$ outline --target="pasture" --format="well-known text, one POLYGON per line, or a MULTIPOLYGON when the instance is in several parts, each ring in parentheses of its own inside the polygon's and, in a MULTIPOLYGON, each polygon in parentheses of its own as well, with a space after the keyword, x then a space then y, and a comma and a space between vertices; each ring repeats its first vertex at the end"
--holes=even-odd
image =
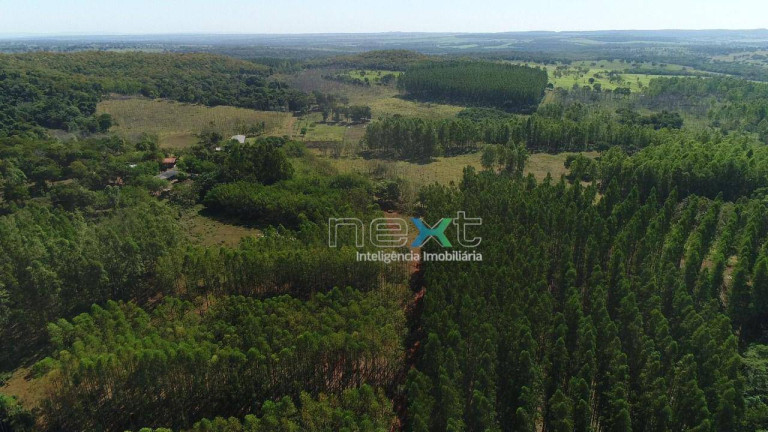
MULTIPOLYGON (((378 85, 364 86, 349 84, 323 78, 323 75, 331 75, 340 73, 340 70, 332 69, 308 69, 295 74, 285 75, 278 75, 273 79, 286 82, 293 87, 309 92, 317 90, 327 94, 342 95, 348 99, 350 105, 366 105, 371 107, 374 119, 397 114, 432 119, 450 118, 454 116, 465 107, 460 106, 434 103, 427 103, 403 99, 395 85, 378 85)), ((349 74, 355 74, 359 77, 359 71, 348 71, 349 74)))
MULTIPOLYGON (((461 180, 465 167, 470 166, 478 171, 482 169, 481 159, 482 151, 453 157, 439 157, 428 163, 421 163, 376 159, 366 159, 359 157, 347 157, 335 158, 316 152, 321 160, 326 161, 337 170, 342 173, 356 173, 369 177, 382 177, 392 179, 403 179, 413 184, 416 188, 426 185, 436 183, 447 185, 452 182, 456 183, 461 180)), ((526 165, 525 174, 533 174, 538 181, 544 180, 548 174, 554 179, 558 179, 569 172, 564 165, 566 158, 574 153, 562 153, 556 154, 536 153, 531 154, 526 165)), ((582 154, 593 159, 598 156, 598 152, 587 152, 582 154)))
POLYGON ((205 128, 210 128, 220 133, 226 137, 240 133, 245 129, 264 122, 266 135, 291 135, 295 119, 290 113, 258 111, 227 106, 209 107, 163 100, 153 100, 141 98, 112 98, 100 102, 97 107, 97 112, 111 114, 115 123, 111 131, 127 139, 135 140, 143 133, 158 135, 160 146, 164 148, 185 148, 195 143, 195 136, 205 128))
POLYGON ((237 224, 232 224, 201 214, 202 206, 198 206, 184 214, 180 221, 191 242, 205 246, 219 246, 236 247, 242 238, 256 236, 260 236, 262 232, 257 229, 237 224))
POLYGON ((647 87, 651 80, 658 77, 673 76, 677 73, 682 74, 693 72, 693 69, 679 65, 672 64, 646 63, 628 63, 620 61, 604 61, 577 61, 566 65, 560 64, 556 65, 525 62, 510 62, 516 64, 522 64, 541 67, 547 70, 549 81, 555 87, 570 89, 575 85, 581 87, 599 84, 603 90, 613 90, 619 87, 630 88, 632 92, 638 92, 647 87), (662 70, 666 75, 657 74, 662 70), (626 73, 630 71, 639 73, 626 73))

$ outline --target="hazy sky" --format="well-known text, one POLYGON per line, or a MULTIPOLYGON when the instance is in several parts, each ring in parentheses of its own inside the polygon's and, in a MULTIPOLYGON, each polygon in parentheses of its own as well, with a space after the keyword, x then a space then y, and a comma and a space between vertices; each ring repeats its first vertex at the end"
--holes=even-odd
POLYGON ((290 33, 406 31, 485 32, 536 30, 673 29, 751 29, 768 27, 768 0, 540 0, 526 1, 504 0, 380 0, 372 1, 348 0, 204 0, 0 0, 0 34, 132 34, 163 33, 290 33))

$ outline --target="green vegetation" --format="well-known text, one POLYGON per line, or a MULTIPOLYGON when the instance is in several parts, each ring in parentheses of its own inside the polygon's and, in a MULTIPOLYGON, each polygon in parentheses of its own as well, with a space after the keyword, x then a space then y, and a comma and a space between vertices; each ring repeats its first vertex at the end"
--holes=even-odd
MULTIPOLYGON (((390 402, 381 390, 376 392, 369 386, 365 385, 357 389, 346 389, 340 397, 320 395, 316 399, 307 393, 302 392, 298 408, 288 396, 278 401, 266 401, 262 406, 260 416, 249 414, 243 419, 218 417, 212 420, 205 419, 196 423, 188 432, 225 432, 232 431, 255 432, 287 432, 299 430, 335 431, 340 430, 358 430, 362 432, 374 432, 390 430, 394 426, 392 419, 394 414, 389 406, 390 402)), ((138 432, 169 432, 169 428, 143 428, 138 432)))
POLYGON ((437 119, 451 117, 463 109, 458 106, 428 102, 422 102, 403 99, 394 85, 382 86, 361 86, 347 84, 322 78, 337 70, 308 69, 289 75, 280 75, 274 78, 287 82, 293 87, 309 92, 318 91, 327 95, 340 95, 348 100, 349 104, 371 106, 373 119, 389 115, 415 115, 420 117, 437 119))
POLYGON ((263 414, 259 417, 252 415, 246 416, 242 422, 234 418, 224 419, 220 417, 212 421, 206 420, 196 423, 190 432, 223 432, 233 430, 241 430, 245 432, 311 430, 358 430, 362 432, 387 431, 393 427, 393 414, 389 401, 381 390, 375 393, 370 386, 365 385, 360 388, 345 390, 339 398, 333 396, 329 397, 322 394, 316 399, 312 399, 307 393, 301 393, 299 410, 289 398, 284 398, 278 402, 266 401, 262 407, 263 414))
POLYGON ((346 73, 341 73, 324 75, 323 78, 340 82, 359 86, 386 85, 384 86, 395 84, 400 74, 394 71, 376 71, 361 69, 347 71, 346 73))
POLYGON ((52 74, 47 75, 28 70, 11 67, 8 63, 8 59, 0 57, 0 137, 13 135, 44 136, 44 128, 64 129, 70 131, 85 130, 89 132, 106 131, 111 125, 111 118, 107 115, 95 116, 96 105, 101 92, 95 85, 74 80, 64 80, 52 74))
POLYGON ((543 70, 521 66, 480 62, 430 62, 412 66, 400 78, 398 84, 411 96, 421 99, 478 106, 494 107, 510 111, 526 111, 537 105, 542 97, 547 81, 547 73, 543 70))
MULTIPOLYGON (((412 44, 429 53, 461 52, 461 58, 395 50, 356 53, 349 36, 316 36, 342 45, 308 43, 307 48, 240 46, 231 41, 221 46, 171 45, 162 53, 96 51, 60 46, 61 51, 0 55, 0 431, 390 431, 742 431, 768 430, 768 219, 767 86, 732 76, 706 76, 706 70, 759 78, 761 49, 653 42, 643 31, 619 36, 604 31, 599 35, 556 34, 511 40, 508 35, 381 35, 364 47, 412 44), (362 260, 362 252, 444 252, 437 242, 387 249, 374 246, 374 218, 421 218, 428 225, 462 214, 483 220, 465 234, 483 239, 475 249, 455 244, 451 251, 482 253, 482 261, 387 262, 362 260), (364 224, 364 245, 349 224, 332 233, 333 218, 357 218, 364 224)), ((416 221, 410 221, 407 239, 416 239, 416 221)), ((42 39, 34 49, 58 46, 42 39)))
MULTIPOLYGON (((442 430, 453 427, 477 430, 529 430, 538 423, 552 429, 587 431, 595 421, 606 430, 651 430, 658 427, 674 430, 724 428, 735 431, 743 420, 744 401, 738 390, 744 386, 739 371, 738 342, 720 296, 724 266, 700 270, 709 244, 728 254, 751 232, 735 222, 762 219, 765 209, 756 201, 736 206, 693 196, 681 201, 675 193, 662 200, 656 194, 641 200, 637 192, 607 194, 595 205, 597 190, 547 181, 539 185, 518 175, 467 172, 459 189, 431 188, 426 191, 426 221, 460 210, 484 215, 484 223, 474 234, 484 237, 484 261, 479 263, 426 263, 423 325, 423 351, 408 380, 409 430, 442 430), (720 217, 725 218, 727 228, 717 229, 720 217)), ((761 245, 766 234, 762 229, 747 244, 761 245)), ((732 318, 743 313, 732 309, 732 318)))
POLYGON ((629 90, 630 93, 640 93, 647 89, 652 79, 673 75, 687 75, 692 73, 677 65, 652 65, 648 63, 628 63, 617 61, 603 61, 597 62, 577 61, 568 63, 552 65, 539 65, 546 68, 553 87, 567 89, 589 87, 594 89, 597 85, 602 91, 614 91, 620 88, 619 92, 629 90))
POLYGON ((159 54, 135 52, 112 53, 98 52, 81 52, 64 54, 46 53, 42 52, 0 57, 0 65, 10 71, 18 69, 48 75, 65 85, 69 82, 79 82, 89 87, 95 95, 114 93, 169 99, 212 106, 229 105, 260 110, 299 111, 307 108, 309 101, 306 94, 290 89, 279 83, 267 83, 268 68, 263 66, 222 56, 202 54, 159 54))
POLYGON ((679 114, 665 111, 645 116, 626 108, 615 112, 591 110, 581 103, 575 103, 565 107, 560 104, 546 104, 540 111, 528 117, 514 116, 501 116, 497 111, 464 111, 457 119, 434 121, 397 116, 387 118, 369 125, 363 141, 364 145, 375 154, 396 158, 425 160, 438 155, 452 155, 475 151, 477 143, 506 144, 510 142, 525 143, 529 149, 550 152, 603 150, 616 146, 632 150, 643 148, 669 134, 674 134, 669 130, 681 128, 683 121, 679 114))
POLYGON ((219 184, 205 194, 204 202, 209 209, 226 214, 244 221, 252 221, 294 228, 298 228, 302 222, 307 220, 317 223, 327 221, 329 217, 340 217, 360 214, 366 211, 372 191, 369 182, 365 179, 347 175, 328 178, 287 181, 274 186, 268 186, 240 181, 235 183, 219 184))
POLYGON ((429 160, 432 156, 443 155, 452 155, 476 151, 477 138, 472 123, 468 120, 455 120, 433 121, 395 116, 383 119, 368 126, 364 140, 364 145, 371 151, 380 155, 396 158, 420 160, 429 160))
POLYGON ((193 304, 168 298, 149 315, 133 304, 108 303, 105 308, 94 307, 89 314, 51 324, 49 330, 58 355, 41 363, 39 367, 59 371, 54 379, 52 401, 46 415, 52 427, 73 430, 125 430, 149 424, 160 424, 175 428, 190 427, 194 421, 207 417, 239 415, 268 400, 285 396, 298 396, 303 392, 338 392, 356 387, 362 382, 385 387, 398 370, 402 348, 394 343, 404 335, 404 321, 391 317, 394 306, 374 295, 365 295, 348 290, 332 290, 327 295, 319 294, 307 302, 287 297, 279 297, 263 301, 241 297, 221 297, 201 315, 193 304), (188 416, 191 408, 196 415, 188 416), (98 400, 96 404, 85 401, 98 400))
POLYGON ((338 56, 325 59, 316 60, 307 62, 311 66, 329 66, 359 69, 371 69, 383 71, 402 71, 409 66, 425 60, 430 57, 413 51, 405 50, 379 50, 346 56, 338 56))
POLYGON ((652 80, 648 93, 651 99, 651 106, 675 104, 685 106, 687 110, 705 115, 711 125, 725 132, 734 131, 756 133, 764 142, 768 142, 768 106, 765 101, 768 96, 768 84, 753 82, 727 77, 704 79, 684 78, 669 78, 652 80))
POLYGON ((607 188, 614 181, 627 192, 634 188, 646 197, 654 191, 665 196, 675 189, 680 195, 695 194, 712 198, 720 196, 727 200, 736 201, 739 197, 752 195, 768 185, 768 147, 745 138, 730 137, 725 138, 718 134, 710 136, 701 136, 696 140, 680 137, 672 137, 661 143, 644 149, 630 158, 617 148, 612 149, 604 154, 601 159, 602 185, 607 188))
POLYGON ((0 259, 4 264, 1 276, 5 282, 1 292, 0 320, 4 350, 0 350, 0 361, 5 364, 25 354, 44 338, 45 325, 56 316, 67 316, 94 303, 101 303, 109 299, 146 299, 158 292, 152 283, 161 273, 163 256, 179 246, 180 236, 169 208, 152 200, 145 192, 126 190, 112 190, 112 196, 104 200, 113 203, 113 215, 102 220, 86 220, 79 214, 32 205, 2 218, 0 225, 2 252, 0 259))

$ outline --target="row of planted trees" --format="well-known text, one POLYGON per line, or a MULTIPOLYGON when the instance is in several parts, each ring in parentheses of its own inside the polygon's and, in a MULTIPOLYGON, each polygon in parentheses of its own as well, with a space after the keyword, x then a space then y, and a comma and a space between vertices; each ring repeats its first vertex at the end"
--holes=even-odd
POLYGON ((765 426, 764 400, 746 399, 738 346, 759 339, 761 314, 754 305, 763 304, 768 293, 765 274, 766 210, 760 199, 729 202, 670 191, 662 195, 652 189, 646 196, 635 189, 623 190, 614 182, 598 200, 597 188, 547 181, 539 185, 531 178, 489 171, 479 174, 468 171, 457 191, 437 186, 425 193, 426 216, 433 219, 461 210, 484 219, 479 231, 483 261, 474 263, 424 263, 425 292, 420 354, 408 380, 408 429, 416 431, 456 429, 529 431, 539 427, 555 431, 755 430, 765 426))
MULTIPOLYGON (((50 428, 69 430, 122 430, 152 425, 175 428, 188 428, 201 419, 222 416, 242 417, 256 411, 269 399, 298 398, 304 392, 311 395, 336 394, 365 385, 389 387, 401 367, 403 348, 399 343, 405 332, 404 317, 392 312, 397 309, 397 301, 374 294, 365 294, 349 289, 336 289, 304 301, 286 296, 263 300, 241 297, 220 297, 205 307, 171 298, 149 313, 131 304, 108 303, 104 308, 94 306, 91 313, 79 316, 70 321, 60 320, 48 327, 58 354, 37 365, 40 370, 55 368, 57 372, 52 378, 52 395, 46 406, 46 420, 50 428)), ((379 397, 370 402, 382 403, 379 397)))
POLYGON ((621 123, 615 116, 602 112, 597 112, 571 117, 559 113, 555 116, 547 114, 536 114, 526 117, 516 117, 459 118, 440 120, 429 120, 398 116, 388 117, 368 125, 363 141, 365 149, 373 155, 380 157, 413 160, 426 160, 438 156, 451 156, 476 151, 480 144, 505 144, 509 142, 524 143, 530 150, 550 152, 603 150, 613 147, 621 147, 628 150, 635 151, 657 142, 676 137, 681 134, 669 130, 659 131, 650 125, 621 123))

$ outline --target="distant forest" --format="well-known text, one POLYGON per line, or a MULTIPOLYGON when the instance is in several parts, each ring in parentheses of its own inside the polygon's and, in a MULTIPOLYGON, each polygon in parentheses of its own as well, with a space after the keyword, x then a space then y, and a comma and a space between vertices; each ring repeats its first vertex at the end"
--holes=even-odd
POLYGON ((543 95, 547 82, 547 72, 538 68, 482 62, 467 62, 432 62, 422 63, 412 66, 401 76, 398 84, 411 96, 418 99, 437 101, 476 106, 494 107, 508 111, 533 111, 543 95))
POLYGON ((308 108, 309 96, 282 83, 268 81, 269 67, 217 55, 201 54, 168 54, 83 52, 62 54, 39 53, 0 57, 0 135, 9 135, 21 131, 38 135, 43 134, 39 127, 68 130, 105 131, 111 125, 108 118, 93 118, 97 102, 104 96, 111 93, 169 99, 212 106, 229 105, 260 110, 300 111, 308 108))

